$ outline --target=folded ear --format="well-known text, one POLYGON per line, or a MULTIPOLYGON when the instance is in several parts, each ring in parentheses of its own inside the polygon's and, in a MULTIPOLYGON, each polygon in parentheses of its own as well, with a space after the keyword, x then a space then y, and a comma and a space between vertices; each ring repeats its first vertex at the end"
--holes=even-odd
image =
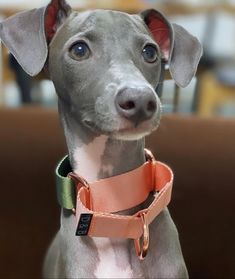
POLYGON ((22 67, 28 75, 34 76, 38 74, 43 68, 47 59, 48 51, 48 44, 51 40, 59 27, 64 21, 70 13, 71 9, 64 0, 52 0, 48 6, 41 8, 19 13, 5 20, 0 23, 0 38, 22 67))
POLYGON ((158 44, 162 52, 163 58, 167 61, 169 65, 169 69, 172 77, 175 80, 176 84, 182 87, 185 87, 189 84, 196 72, 198 64, 202 55, 202 49, 201 45, 197 39, 180 26, 176 24, 171 24, 159 11, 153 10, 147 10, 141 13, 141 16, 143 19, 153 37, 158 44))

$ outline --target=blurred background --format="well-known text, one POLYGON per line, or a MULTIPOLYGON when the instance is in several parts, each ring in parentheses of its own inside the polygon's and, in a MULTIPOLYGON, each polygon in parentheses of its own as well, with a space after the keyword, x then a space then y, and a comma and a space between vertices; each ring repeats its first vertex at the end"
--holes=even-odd
MULTIPOLYGON (((171 18, 172 21, 182 25, 193 34, 198 37, 204 48, 204 55, 201 61, 197 77, 188 88, 178 91, 174 89, 174 84, 171 80, 164 84, 164 88, 162 101, 164 105, 164 112, 178 111, 184 113, 195 113, 202 116, 212 116, 233 117, 235 114, 235 101, 234 90, 235 82, 234 78, 235 74, 235 0, 212 0, 208 1, 196 0, 185 1, 155 0, 131 0, 127 1, 109 0, 71 0, 70 3, 75 9, 80 10, 98 8, 114 9, 125 11, 131 13, 137 13, 142 10, 150 7, 157 8, 171 18)), ((56 107, 56 95, 53 86, 50 81, 46 80, 42 74, 33 79, 25 74, 21 69, 13 57, 9 57, 7 50, 3 46, 2 53, 2 58, 0 74, 0 104, 4 106, 13 107, 17 107, 23 104, 30 104, 47 106, 52 107, 56 107)), ((27 1, 5 0, 0 0, 0 15, 1 19, 23 10, 46 5, 48 1, 44 0, 27 1)))
MULTIPOLYGON (((234 198, 235 194, 235 24, 235 0, 96 0, 67 0, 74 9, 81 10, 100 8, 119 10, 131 13, 137 13, 148 8, 158 9, 174 22, 180 24, 199 39, 205 50, 196 76, 187 88, 181 89, 176 86, 166 71, 161 97, 164 115, 160 129, 148 138, 146 143, 159 159, 171 165, 175 172, 175 183, 170 210, 179 231, 182 248, 191 278, 235 278, 235 240, 235 220, 234 216, 235 208, 234 198)), ((41 73, 33 79, 27 75, 2 45, 0 51, 0 212, 0 278, 41 278, 42 262, 48 246, 59 225, 60 208, 57 204, 53 171, 57 162, 67 151, 57 114, 57 97, 52 83, 41 73)), ((46 5, 50 0, 0 0, 0 21, 17 12, 46 5)))

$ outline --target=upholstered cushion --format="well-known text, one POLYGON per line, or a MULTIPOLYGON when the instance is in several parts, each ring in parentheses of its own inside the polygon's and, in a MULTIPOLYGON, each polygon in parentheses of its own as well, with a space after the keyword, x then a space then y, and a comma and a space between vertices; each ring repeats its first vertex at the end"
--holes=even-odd
MULTIPOLYGON (((234 201, 235 191, 235 146, 234 142, 235 134, 235 120, 221 120, 217 119, 205 120, 195 117, 184 117, 173 115, 162 118, 161 128, 147 139, 147 144, 159 159, 171 165, 175 172, 175 181, 170 211, 178 228, 184 254, 191 278, 235 278, 235 272, 232 265, 235 261, 234 250, 234 242, 235 228, 234 219, 235 205, 234 201)), ((48 245, 59 226, 59 214, 60 210, 55 198, 54 169, 57 161, 66 153, 66 149, 63 133, 59 123, 56 110, 32 107, 13 110, 0 108, 0 177, 1 181, 0 208, 0 265, 0 278, 36 278, 40 277, 42 262, 48 245)))

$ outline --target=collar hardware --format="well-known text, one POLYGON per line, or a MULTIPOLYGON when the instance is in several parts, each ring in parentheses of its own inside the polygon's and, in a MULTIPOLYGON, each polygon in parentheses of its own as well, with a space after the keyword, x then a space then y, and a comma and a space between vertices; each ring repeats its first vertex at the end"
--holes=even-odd
MULTIPOLYGON (((88 190, 86 191, 90 191, 90 186, 88 182, 81 176, 80 176, 77 174, 73 172, 71 172, 66 176, 68 177, 73 181, 77 188, 77 192, 81 187, 84 187, 88 190)), ((75 216, 76 214, 76 208, 74 208, 76 207, 72 208, 72 211, 75 216)), ((89 202, 90 204, 90 201, 89 202)))
POLYGON ((59 164, 56 170, 57 184, 57 194, 60 205, 64 208, 72 210, 78 221, 76 235, 81 236, 97 237, 120 238, 129 238, 134 240, 135 249, 138 256, 142 261, 146 257, 150 242, 149 235, 149 226, 152 222, 168 204, 170 202, 173 182, 173 174, 170 168, 166 165, 156 160, 149 150, 145 150, 146 158, 146 162, 138 168, 123 174, 105 179, 102 179, 90 184, 82 177, 72 172, 71 168, 68 167, 69 163, 68 157, 65 157, 59 164), (152 191, 154 194, 154 199, 149 207, 141 210, 133 215, 122 215, 116 213, 136 206, 144 202, 152 191))
POLYGON ((144 260, 147 254, 149 246, 149 226, 147 222, 145 213, 142 213, 141 216, 143 223, 143 227, 142 244, 142 248, 140 242, 141 241, 140 238, 136 239, 134 239, 134 244, 137 256, 138 256, 140 260, 144 260))
POLYGON ((155 159, 151 151, 147 149, 145 149, 145 156, 147 161, 153 162, 155 159))

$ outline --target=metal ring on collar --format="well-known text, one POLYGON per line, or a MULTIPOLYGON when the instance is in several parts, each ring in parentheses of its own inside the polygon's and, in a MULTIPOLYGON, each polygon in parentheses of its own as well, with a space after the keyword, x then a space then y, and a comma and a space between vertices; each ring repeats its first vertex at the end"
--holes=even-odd
POLYGON ((143 234, 141 238, 136 239, 134 240, 135 248, 137 254, 140 260, 144 260, 147 254, 149 246, 149 226, 146 219, 146 213, 143 213, 141 216, 141 217, 143 221, 143 234), (142 237, 142 247, 141 246, 140 242, 142 237))

